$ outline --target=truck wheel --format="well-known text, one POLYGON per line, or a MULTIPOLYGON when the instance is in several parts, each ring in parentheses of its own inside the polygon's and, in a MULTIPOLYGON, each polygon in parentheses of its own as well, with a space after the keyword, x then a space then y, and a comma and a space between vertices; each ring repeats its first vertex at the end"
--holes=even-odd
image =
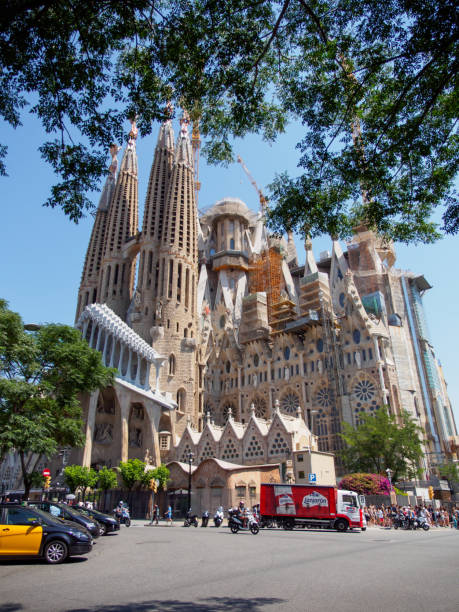
POLYGON ((287 530, 293 530, 294 526, 294 520, 292 519, 286 519, 283 524, 284 529, 287 530))
POLYGON ((339 532, 345 532, 348 528, 349 525, 348 524, 346 520, 342 519, 338 519, 335 523, 334 528, 339 532))

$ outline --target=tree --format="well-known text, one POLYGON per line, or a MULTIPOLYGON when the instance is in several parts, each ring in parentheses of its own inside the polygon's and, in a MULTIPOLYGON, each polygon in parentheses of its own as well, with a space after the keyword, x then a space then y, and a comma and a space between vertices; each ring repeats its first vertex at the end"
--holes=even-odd
POLYGON ((98 484, 100 488, 106 492, 111 489, 116 487, 118 483, 117 475, 113 470, 109 469, 105 466, 99 470, 98 475, 98 484))
POLYGON ((39 149, 63 181, 53 188, 47 206, 59 206, 76 222, 92 205, 85 192, 95 188, 104 169, 106 148, 112 140, 121 138, 121 120, 137 114, 141 135, 150 133, 152 120, 164 120, 166 99, 188 109, 207 140, 205 150, 210 162, 227 162, 232 159, 232 137, 241 138, 253 131, 272 141, 293 118, 305 126, 299 136, 299 177, 281 174, 272 182, 270 223, 275 230, 291 229, 316 235, 324 232, 345 237, 359 219, 390 237, 405 241, 433 241, 442 232, 455 233, 459 230, 459 209, 453 184, 458 171, 458 30, 456 4, 450 0, 268 0, 259 3, 246 0, 130 0, 118 2, 92 0, 78 5, 71 0, 33 0, 9 3, 0 16, 0 115, 16 128, 33 94, 37 97, 30 111, 39 117, 47 134, 55 137, 39 149), (438 206, 443 210, 441 229, 430 219, 438 206))
POLYGON ((107 491, 117 486, 118 482, 117 475, 112 469, 108 469, 105 465, 98 473, 98 484, 100 489, 104 491, 104 497, 103 506, 105 510, 107 491))
POLYGON ((120 473, 121 478, 128 491, 131 492, 134 486, 143 482, 145 472, 145 468, 146 464, 142 461, 138 459, 132 459, 120 463, 118 468, 120 473))
POLYGON ((87 487, 88 488, 94 488, 98 479, 98 474, 94 469, 79 465, 73 465, 69 466, 66 466, 64 470, 64 479, 73 494, 77 488, 81 488, 84 502, 87 487))
POLYGON ((19 314, 8 310, 6 300, 0 300, 0 455, 16 450, 20 459, 26 499, 29 493, 34 473, 43 456, 49 457, 55 454, 60 446, 76 446, 84 444, 84 437, 82 431, 81 408, 78 397, 80 393, 93 391, 112 384, 114 370, 103 367, 100 353, 90 348, 82 338, 79 331, 69 326, 53 324, 45 325, 33 332, 26 332, 19 314))
POLYGON ((441 476, 445 478, 449 481, 459 481, 459 468, 457 463, 446 463, 439 466, 438 470, 441 476))
POLYGON ((419 473, 419 463, 423 454, 419 435, 422 429, 415 423, 407 412, 402 413, 402 424, 397 423, 397 419, 388 413, 386 408, 382 406, 374 415, 366 414, 362 416, 363 423, 354 428, 347 423, 343 423, 343 432, 341 436, 346 444, 345 448, 341 451, 344 464, 350 471, 373 472, 383 475, 388 468, 392 471, 392 481, 395 482, 399 479, 405 477, 411 478, 419 473))
POLYGON ((151 480, 154 479, 158 481, 158 489, 166 491, 168 481, 170 480, 170 471, 163 463, 161 465, 153 469, 149 470, 144 473, 142 477, 141 482, 143 486, 149 486, 151 480))

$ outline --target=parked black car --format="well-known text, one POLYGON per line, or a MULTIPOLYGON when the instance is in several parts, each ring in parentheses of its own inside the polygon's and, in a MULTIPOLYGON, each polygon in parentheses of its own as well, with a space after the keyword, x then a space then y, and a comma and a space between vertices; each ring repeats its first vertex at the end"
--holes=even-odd
POLYGON ((92 550, 92 538, 88 532, 74 523, 68 523, 36 508, 7 503, 0 503, 0 559, 27 557, 41 557, 51 564, 61 563, 69 556, 86 554, 92 550))
POLYGON ((61 502, 39 501, 32 501, 27 503, 31 507, 35 507, 51 514, 52 516, 74 522, 83 527, 90 533, 93 538, 99 537, 100 533, 100 525, 96 520, 77 511, 77 509, 61 502))
POLYGON ((120 530, 120 524, 114 517, 96 510, 77 506, 73 509, 89 517, 93 517, 99 524, 99 529, 100 535, 105 535, 112 532, 120 530))

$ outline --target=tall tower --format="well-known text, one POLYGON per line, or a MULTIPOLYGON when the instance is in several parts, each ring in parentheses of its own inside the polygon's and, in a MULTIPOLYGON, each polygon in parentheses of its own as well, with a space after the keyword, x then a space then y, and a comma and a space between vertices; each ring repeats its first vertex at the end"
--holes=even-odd
POLYGON ((177 142, 173 166, 164 211, 164 217, 160 239, 158 277, 158 291, 156 299, 155 326, 150 330, 155 350, 168 358, 168 364, 162 370, 162 387, 172 393, 178 404, 176 430, 179 435, 186 425, 185 415, 197 420, 199 398, 196 387, 197 373, 196 344, 197 330, 196 306, 198 269, 197 252, 197 209, 195 204, 193 154, 188 132, 189 118, 185 111, 180 123, 181 129, 177 142))
POLYGON ((105 244, 105 237, 108 213, 112 200, 116 183, 116 174, 118 163, 117 154, 120 149, 116 144, 111 144, 110 149, 112 159, 106 181, 101 194, 87 251, 79 291, 75 321, 77 321, 85 307, 90 304, 100 301, 100 297, 97 291, 99 286, 101 265, 105 244))
POLYGON ((174 159, 174 133, 171 118, 172 107, 168 106, 167 110, 169 117, 161 126, 156 146, 148 184, 140 243, 140 258, 136 294, 137 305, 130 318, 131 326, 146 342, 151 343, 150 331, 156 320, 156 313, 158 309, 158 301, 162 296, 159 284, 160 274, 160 260, 159 253, 166 201, 174 159))
POLYGON ((133 119, 127 146, 121 164, 120 170, 106 224, 105 247, 102 264, 102 270, 98 292, 98 298, 101 303, 105 303, 124 321, 132 298, 135 274, 135 259, 123 256, 123 245, 138 233, 138 176, 136 146, 137 128, 133 119))

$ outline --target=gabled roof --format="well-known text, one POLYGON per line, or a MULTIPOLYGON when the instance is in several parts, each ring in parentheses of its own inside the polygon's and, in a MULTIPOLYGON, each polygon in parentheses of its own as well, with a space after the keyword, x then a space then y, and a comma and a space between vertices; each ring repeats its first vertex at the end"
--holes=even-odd
POLYGON ((227 422, 222 433, 223 436, 225 432, 226 434, 227 429, 231 428, 234 433, 234 434, 239 440, 243 438, 245 431, 246 427, 247 426, 239 422, 235 421, 231 417, 227 422))
MULTIPOLYGON (((174 461, 169 462, 165 465, 169 466, 173 464, 175 464, 180 468, 187 474, 189 473, 190 467, 188 463, 183 462, 174 460, 174 461)), ((191 473, 195 472, 198 468, 199 467, 195 465, 191 465, 191 473)))

